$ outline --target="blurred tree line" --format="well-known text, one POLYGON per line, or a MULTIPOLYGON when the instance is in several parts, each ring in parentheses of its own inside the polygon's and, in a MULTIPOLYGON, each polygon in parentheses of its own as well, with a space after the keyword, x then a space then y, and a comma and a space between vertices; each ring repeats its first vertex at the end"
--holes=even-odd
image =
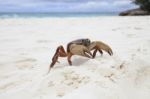
POLYGON ((133 2, 138 5, 139 5, 142 10, 145 10, 150 12, 150 0, 134 0, 133 2))

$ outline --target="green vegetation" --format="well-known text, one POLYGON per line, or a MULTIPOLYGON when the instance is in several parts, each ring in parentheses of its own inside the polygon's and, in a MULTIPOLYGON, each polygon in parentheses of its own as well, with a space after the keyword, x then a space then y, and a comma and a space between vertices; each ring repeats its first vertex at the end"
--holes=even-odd
POLYGON ((139 5, 142 10, 145 10, 150 12, 150 0, 137 0, 133 1, 135 4, 139 5))

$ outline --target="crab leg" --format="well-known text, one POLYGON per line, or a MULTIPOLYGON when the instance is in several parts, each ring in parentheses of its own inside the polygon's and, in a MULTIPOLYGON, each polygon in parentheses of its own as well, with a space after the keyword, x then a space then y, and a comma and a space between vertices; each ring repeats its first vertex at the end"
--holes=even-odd
POLYGON ((49 74, 49 72, 53 66, 54 66, 57 61, 58 63, 58 57, 67 57, 67 54, 64 49, 62 45, 60 45, 56 50, 56 51, 52 59, 52 64, 51 62, 50 67, 48 72, 49 74))
POLYGON ((89 50, 84 50, 84 56, 90 58, 91 58, 92 54, 89 50))
POLYGON ((68 53, 67 59, 70 66, 71 64, 72 66, 71 58, 73 54, 72 53, 68 53))

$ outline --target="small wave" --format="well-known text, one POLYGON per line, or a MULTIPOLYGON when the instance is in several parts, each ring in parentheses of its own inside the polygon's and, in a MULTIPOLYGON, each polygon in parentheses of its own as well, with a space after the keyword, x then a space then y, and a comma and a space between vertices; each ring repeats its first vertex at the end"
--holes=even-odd
POLYGON ((72 12, 68 12, 64 13, 65 12, 60 13, 54 12, 55 13, 49 12, 50 13, 46 12, 48 13, 0 13, 0 18, 4 19, 7 18, 5 19, 10 18, 43 18, 56 17, 60 18, 71 17, 90 17, 105 16, 114 16, 118 14, 114 13, 102 13, 98 12, 100 13, 92 12, 85 13, 77 12, 79 13, 75 12, 77 13, 74 12, 70 13, 72 12))

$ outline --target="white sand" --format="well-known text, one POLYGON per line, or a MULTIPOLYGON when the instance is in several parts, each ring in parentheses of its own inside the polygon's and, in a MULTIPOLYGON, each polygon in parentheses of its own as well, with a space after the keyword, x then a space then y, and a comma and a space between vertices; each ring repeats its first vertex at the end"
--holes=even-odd
POLYGON ((98 17, 86 18, 44 18, 40 19, 36 18, 22 19, 0 19, 0 99, 150 99, 150 26, 150 17, 98 17), (95 59, 90 59, 78 56, 73 56, 72 58, 73 66, 69 66, 67 62, 66 58, 59 58, 60 63, 57 63, 48 75, 46 75, 48 70, 51 59, 58 45, 63 45, 66 49, 66 44, 70 41, 80 38, 86 38, 86 37, 92 40, 98 40, 102 41, 111 46, 115 55, 110 56, 106 53, 102 56, 98 53, 95 59))

